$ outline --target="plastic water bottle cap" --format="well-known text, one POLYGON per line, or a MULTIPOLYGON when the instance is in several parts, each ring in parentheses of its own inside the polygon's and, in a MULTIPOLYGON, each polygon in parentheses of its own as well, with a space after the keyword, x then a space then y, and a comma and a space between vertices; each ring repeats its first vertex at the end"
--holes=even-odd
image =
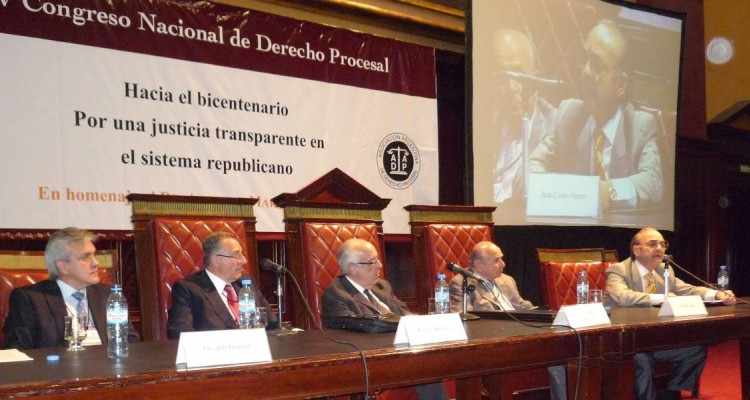
POLYGON ((251 279, 243 279, 241 282, 242 286, 249 286, 251 283, 251 279))
POLYGON ((48 355, 46 358, 47 361, 51 362, 55 362, 59 361, 59 355, 48 355))
POLYGON ((437 278, 439 279, 437 280, 444 280, 445 278, 445 274, 438 274, 437 278))

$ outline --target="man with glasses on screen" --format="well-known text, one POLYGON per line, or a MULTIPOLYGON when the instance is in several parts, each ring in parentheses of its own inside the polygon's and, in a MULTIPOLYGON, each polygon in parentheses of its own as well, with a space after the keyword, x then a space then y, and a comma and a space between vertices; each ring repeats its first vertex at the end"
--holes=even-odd
MULTIPOLYGON (((609 267, 606 272, 607 282, 607 292, 613 302, 620 306, 648 306, 661 304, 665 300, 664 287, 664 256, 669 245, 657 229, 649 227, 641 229, 630 241, 631 257, 609 267)), ((681 390, 692 391, 699 379, 706 361, 706 351, 704 346, 692 346, 682 348, 663 350, 650 353, 639 353, 635 355, 635 395, 637 399, 680 399, 681 390), (675 363, 675 368, 670 377, 666 390, 657 397, 653 383, 653 369, 656 361, 670 361, 675 363)), ((703 287, 692 286, 675 277, 675 273, 669 273, 669 296, 698 295, 707 300, 718 300, 729 306, 737 303, 732 291, 719 291, 703 287)))
MULTIPOLYGON (((238 300, 237 295, 241 286, 239 281, 242 277, 247 260, 237 236, 227 232, 215 232, 208 236, 202 244, 204 269, 176 282, 172 289, 172 304, 168 312, 168 321, 167 334, 170 339, 179 339, 180 332, 234 329, 238 328, 238 300)), ((268 312, 268 329, 278 328, 278 318, 271 310, 269 304, 258 288, 257 284, 253 284, 257 307, 265 307, 268 312)))
POLYGON ((657 126, 654 117, 648 112, 636 110, 626 99, 629 79, 623 64, 628 60, 626 40, 615 21, 601 20, 588 34, 585 45, 587 59, 582 72, 580 89, 582 99, 566 99, 559 104, 554 133, 545 137, 529 158, 529 172, 548 172, 592 176, 599 176, 599 195, 602 209, 626 209, 656 206, 664 195, 663 173, 657 140, 657 126))
MULTIPOLYGON (((382 267, 377 250, 373 244, 363 239, 354 238, 344 241, 337 252, 337 261, 341 269, 342 275, 332 280, 329 286, 324 290, 322 298, 322 319, 325 325, 327 317, 358 317, 391 314, 400 316, 410 314, 406 304, 396 297, 389 282, 380 278, 380 272, 382 267)), ((420 385, 414 387, 420 400, 448 400, 447 392, 442 382, 420 385)))
POLYGON ((535 78, 538 71, 533 45, 527 36, 515 30, 501 29, 494 32, 492 38, 492 49, 495 55, 499 70, 493 74, 496 83, 498 104, 494 109, 493 118, 493 126, 498 126, 500 130, 499 139, 499 148, 495 156, 493 166, 494 173, 493 196, 495 202, 504 203, 522 201, 525 194, 526 176, 525 165, 529 156, 539 143, 542 138, 552 131, 557 110, 539 95, 539 88, 550 84, 549 81, 535 78))

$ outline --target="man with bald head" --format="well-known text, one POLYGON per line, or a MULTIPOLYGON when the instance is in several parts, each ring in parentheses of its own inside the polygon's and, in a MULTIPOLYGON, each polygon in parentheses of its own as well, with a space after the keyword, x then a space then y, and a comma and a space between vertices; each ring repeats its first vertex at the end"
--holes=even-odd
MULTIPOLYGON (((357 317, 390 314, 401 316, 411 314, 403 302, 396 297, 390 284, 385 280, 380 278, 380 271, 382 267, 377 249, 371 242, 362 239, 352 238, 343 242, 337 253, 337 261, 341 269, 342 275, 334 279, 328 287, 324 290, 322 300, 322 319, 325 325, 327 317, 339 317, 344 316, 357 317)), ((442 382, 414 386, 420 400, 448 400, 447 393, 442 382)))
POLYGON ((599 193, 603 209, 627 209, 648 207, 657 205, 663 197, 663 176, 657 141, 657 128, 655 119, 650 113, 636 110, 627 100, 628 74, 623 65, 627 58, 627 43, 617 24, 609 20, 602 20, 587 34, 586 47, 587 60, 582 72, 580 89, 581 99, 567 99, 560 103, 553 133, 545 137, 529 158, 529 172, 548 172, 592 176, 599 176, 599 193))
MULTIPOLYGON (((648 306, 661 304, 665 299, 664 291, 665 287, 663 259, 669 244, 656 228, 646 227, 635 234, 630 242, 631 256, 627 259, 611 266, 606 270, 607 284, 607 291, 611 299, 620 306, 648 306)), ((693 390, 705 365, 706 351, 704 346, 693 346, 683 348, 663 350, 650 353, 639 353, 635 355, 635 397, 640 400, 667 399, 679 399, 682 390, 693 390), (675 363, 675 368, 670 377, 666 390, 657 397, 653 383, 653 369, 656 361, 670 361, 675 363)), ((697 287, 679 280, 672 271, 669 275, 669 296, 697 295, 706 300, 719 300, 728 305, 736 305, 736 299, 732 291, 719 291, 703 287, 697 287)))
MULTIPOLYGON (((482 311, 501 310, 530 309, 534 308, 533 304, 520 296, 515 280, 511 277, 503 273, 505 266, 501 249, 493 243, 488 241, 482 241, 475 245, 470 254, 469 269, 486 280, 481 282, 469 277, 469 284, 473 285, 475 289, 467 296, 467 311, 475 310, 482 311)), ((456 312, 463 311, 463 284, 464 278, 461 274, 457 274, 450 280, 451 311, 456 312)))
POLYGON ((525 165, 529 155, 537 146, 542 138, 552 131, 556 109, 538 95, 538 82, 534 78, 538 72, 533 45, 527 36, 515 30, 501 29, 493 32, 492 49, 496 57, 496 63, 498 70, 494 75, 497 94, 494 98, 498 100, 493 113, 493 126, 498 126, 500 130, 498 145, 499 149, 495 156, 494 165, 493 199, 499 203, 523 200, 525 193, 525 165))
MULTIPOLYGON (((483 279, 480 281, 474 278, 468 278, 468 285, 474 288, 467 296, 467 311, 493 311, 527 309, 535 308, 532 303, 522 298, 519 294, 515 280, 508 275, 503 273, 505 266, 502 249, 490 241, 481 241, 474 246, 470 254, 469 269, 483 279)), ((550 399, 555 400, 567 399, 566 369, 564 365, 548 367, 550 386, 550 399)), ((451 312, 463 312, 463 289, 464 277, 460 274, 456 274, 449 283, 451 312)))

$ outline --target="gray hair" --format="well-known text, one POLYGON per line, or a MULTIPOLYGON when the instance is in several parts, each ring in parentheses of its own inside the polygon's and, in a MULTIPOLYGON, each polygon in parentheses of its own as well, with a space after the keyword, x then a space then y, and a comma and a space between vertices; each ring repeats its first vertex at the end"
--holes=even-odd
POLYGON ((216 254, 222 241, 226 239, 234 239, 241 242, 237 236, 233 233, 221 231, 218 231, 211 234, 204 240, 202 244, 203 252, 202 259, 203 257, 204 268, 207 268, 210 264, 210 260, 213 255, 216 254))
POLYGON ((349 265, 354 263, 361 262, 362 253, 363 249, 369 246, 375 247, 370 242, 363 239, 353 238, 343 242, 337 253, 337 261, 344 275, 349 275, 349 265))
POLYGON ((91 232, 74 227, 68 227, 61 230, 54 232, 50 237, 45 249, 45 262, 50 279, 58 279, 59 275, 57 265, 57 261, 70 261, 70 246, 74 243, 89 241, 92 243, 96 242, 97 236, 91 232))

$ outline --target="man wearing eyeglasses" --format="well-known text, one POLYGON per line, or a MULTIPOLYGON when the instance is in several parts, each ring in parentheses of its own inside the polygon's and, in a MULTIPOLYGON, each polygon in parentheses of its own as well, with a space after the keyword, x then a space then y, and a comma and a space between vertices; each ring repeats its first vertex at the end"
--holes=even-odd
POLYGON ((655 119, 650 113, 638 110, 627 98, 629 79, 625 62, 631 59, 627 56, 627 42, 617 23, 610 20, 600 20, 588 33, 585 45, 587 59, 581 74, 580 99, 566 99, 560 103, 553 133, 546 136, 530 156, 529 172, 548 172, 591 176, 598 175, 601 204, 604 209, 627 209, 657 206, 663 197, 664 183, 661 159, 657 142, 657 127, 655 119))
MULTIPOLYGON (((648 306, 661 304, 665 300, 664 289, 664 256, 669 245, 658 230, 647 226, 635 234, 630 243, 631 255, 628 259, 609 267, 606 272, 607 280, 607 292, 612 300, 619 306, 648 306)), ((692 346, 683 348, 663 350, 650 353, 639 353, 635 355, 635 394, 637 399, 679 399, 681 390, 693 390, 705 365, 706 351, 704 346, 692 346), (657 397, 653 383, 653 369, 656 361, 670 361, 675 363, 675 368, 670 377, 666 390, 657 397)), ((669 296, 697 295, 706 300, 718 300, 728 305, 736 305, 736 299, 732 291, 721 291, 690 285, 675 277, 675 273, 669 273, 669 296)))
MULTIPOLYGON (((203 263, 206 268, 174 283, 172 290, 172 304, 168 312, 168 321, 167 334, 170 339, 178 339, 181 332, 233 329, 239 328, 237 315, 232 303, 237 303, 237 295, 241 287, 240 283, 247 261, 237 235, 225 232, 214 232, 203 241, 203 263)), ((257 307, 265 307, 268 311, 268 329, 278 328, 278 317, 271 310, 267 301, 256 285, 252 285, 257 307)))
MULTIPOLYGON (((56 347, 64 345, 63 320, 66 315, 87 319, 88 331, 84 345, 107 344, 106 302, 112 288, 108 285, 100 283, 97 261, 95 257, 97 236, 91 232, 73 227, 68 227, 55 232, 50 237, 46 246, 44 256, 49 278, 33 284, 16 288, 11 292, 9 300, 9 312, 3 328, 4 335, 2 348, 18 348, 22 349, 56 347)), ((140 339, 132 324, 128 331, 128 342, 135 342, 140 339)))
MULTIPOLYGON (((348 316, 354 317, 371 316, 383 314, 406 315, 410 314, 406 305, 396 297, 389 282, 380 278, 380 271, 382 267, 377 250, 373 244, 366 240, 354 238, 343 242, 337 254, 337 261, 341 269, 342 275, 333 280, 329 286, 324 290, 322 300, 322 318, 325 325, 326 317, 335 317, 348 316)), ((423 400, 448 400, 443 383, 437 383, 415 386, 418 397, 423 400)))

